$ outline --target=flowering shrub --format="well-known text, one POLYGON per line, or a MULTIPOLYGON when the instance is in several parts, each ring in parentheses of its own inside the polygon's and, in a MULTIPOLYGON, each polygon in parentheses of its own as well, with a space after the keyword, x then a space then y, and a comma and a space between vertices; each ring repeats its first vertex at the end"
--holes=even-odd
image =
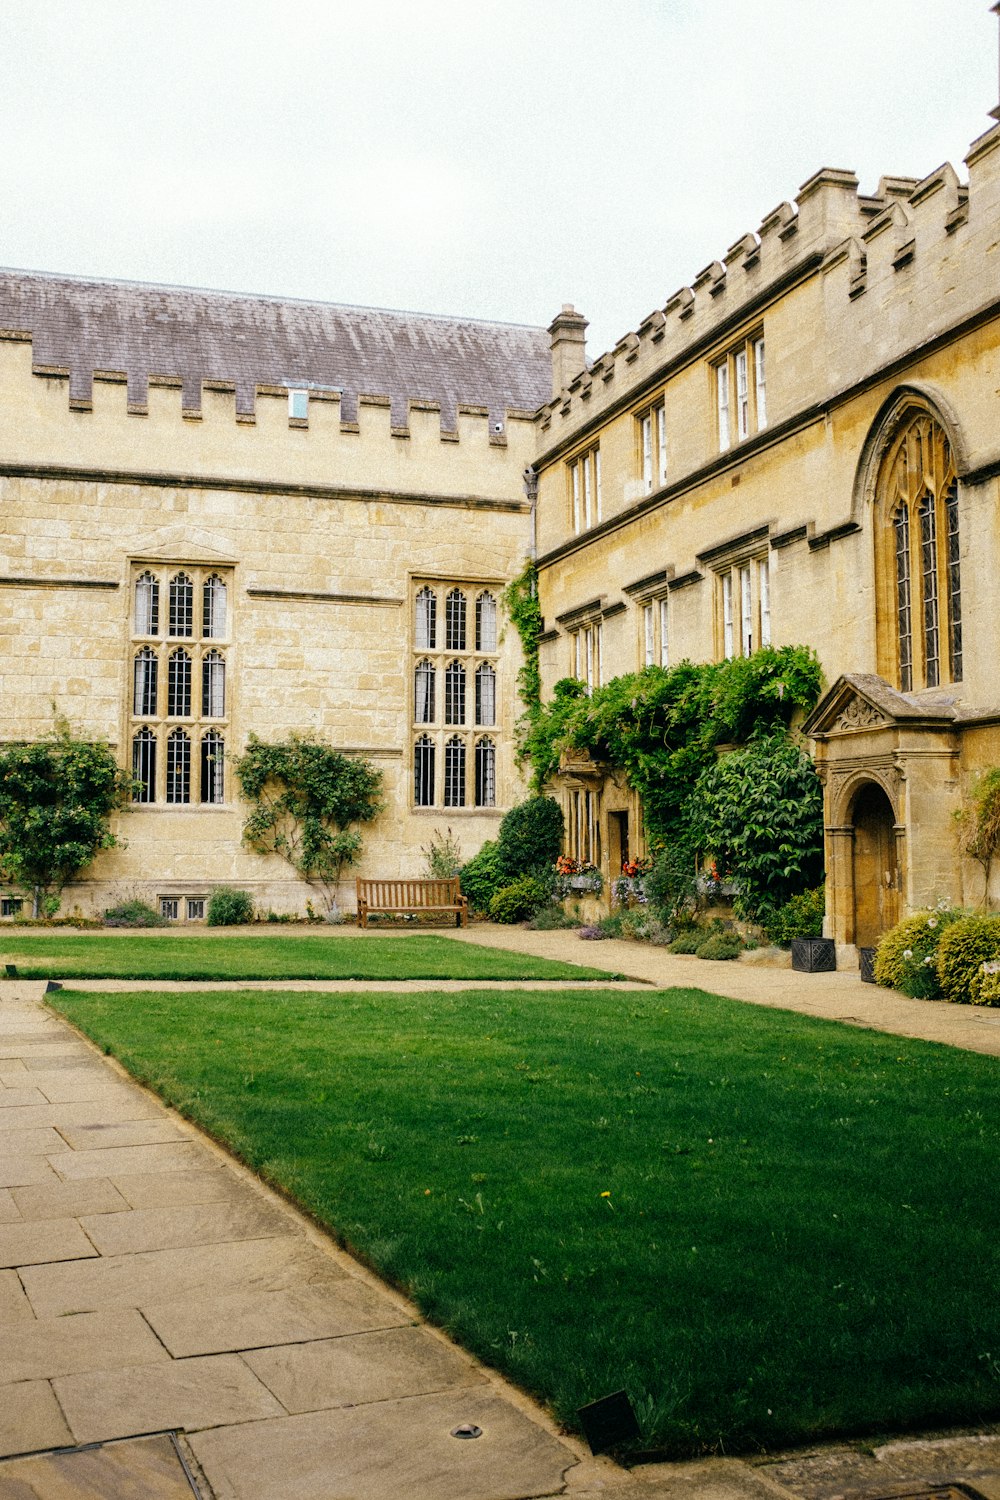
POLYGON ((957 921, 953 922, 941 939, 936 956, 936 964, 941 990, 945 998, 956 1003, 979 1003, 979 991, 984 977, 982 967, 985 963, 1000 960, 1000 916, 964 915, 957 921))
POLYGON ((963 915, 960 910, 940 906, 932 911, 923 911, 905 919, 883 936, 877 947, 874 972, 876 983, 897 989, 913 998, 940 999, 942 994, 937 965, 938 945, 946 929, 963 915))

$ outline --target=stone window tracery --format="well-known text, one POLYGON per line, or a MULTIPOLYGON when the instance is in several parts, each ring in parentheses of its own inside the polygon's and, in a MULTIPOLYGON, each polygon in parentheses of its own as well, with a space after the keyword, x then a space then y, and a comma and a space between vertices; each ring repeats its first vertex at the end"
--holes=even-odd
POLYGON ((230 583, 223 569, 213 568, 137 565, 133 575, 133 645, 128 693, 130 756, 136 787, 132 798, 137 804, 219 804, 225 800, 225 740, 230 714, 226 688, 227 653, 230 625, 228 606, 230 583), (167 600, 165 619, 160 620, 160 598, 167 600))
POLYGON ((490 588, 470 582, 417 582, 413 583, 411 657, 412 704, 413 806, 420 808, 495 807, 497 798, 496 742, 475 732, 496 726, 500 720, 499 627, 497 594, 490 588), (443 612, 443 629, 438 629, 438 615, 443 612))
POLYGON ((958 485, 950 445, 941 424, 927 411, 918 411, 895 433, 882 462, 877 500, 876 561, 879 576, 878 655, 880 672, 903 692, 961 681, 963 669, 962 615, 958 485))

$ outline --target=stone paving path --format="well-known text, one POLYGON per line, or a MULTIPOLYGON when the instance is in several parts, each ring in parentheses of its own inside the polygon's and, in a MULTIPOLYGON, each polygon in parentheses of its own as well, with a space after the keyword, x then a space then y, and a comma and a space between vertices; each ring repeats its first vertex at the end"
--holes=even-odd
MULTIPOLYGON (((17 1455, 179 1430, 190 1467, 217 1500, 287 1500, 290 1496, 332 1500, 488 1500, 560 1493, 571 1470, 593 1480, 606 1468, 557 1435, 543 1414, 420 1321, 412 1310, 192 1128, 175 1116, 40 1004, 44 985, 6 982, 0 993, 0 1455, 17 1455), (481 1426, 483 1438, 463 1441, 449 1435, 462 1422, 481 1426)), ((128 1448, 129 1489, 106 1477, 92 1494, 172 1497, 170 1469, 191 1494, 182 1470, 163 1444, 128 1448)), ((85 1494, 92 1478, 64 1488, 67 1458, 0 1463, 0 1497, 85 1494)), ((121 1468, 121 1453, 108 1448, 102 1461, 121 1468)))

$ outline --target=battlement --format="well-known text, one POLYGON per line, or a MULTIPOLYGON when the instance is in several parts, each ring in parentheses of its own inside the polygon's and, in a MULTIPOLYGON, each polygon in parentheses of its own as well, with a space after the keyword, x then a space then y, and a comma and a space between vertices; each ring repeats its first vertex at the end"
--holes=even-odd
MULTIPOLYGON (((285 357, 280 342, 240 350, 240 323, 230 324, 234 353, 225 375, 227 344, 208 357, 206 338, 190 343, 176 331, 167 351, 139 320, 124 330, 104 317, 72 323, 67 302, 19 319, 9 287, 18 273, 0 273, 0 473, 57 477, 65 475, 215 488, 298 489, 522 508, 522 470, 534 454, 534 414, 540 393, 550 390, 549 353, 545 331, 419 318, 404 336, 399 313, 382 352, 355 337, 350 358, 339 348, 327 349, 314 329, 314 349, 285 357), (267 360, 288 372, 282 380, 268 378, 267 360)), ((286 321, 281 338, 291 346, 297 342, 286 321)))
POLYGON ((518 325, 194 289, 74 278, 29 272, 0 271, 0 336, 32 341, 34 374, 67 380, 70 410, 92 410, 95 381, 125 384, 128 414, 148 415, 151 388, 179 388, 181 415, 198 420, 208 391, 233 396, 234 421, 253 425, 261 398, 299 393, 306 422, 313 402, 337 403, 342 431, 355 429, 361 405, 386 404, 393 434, 406 437, 414 410, 437 412, 442 439, 455 438, 461 415, 484 413, 491 439, 502 443, 509 414, 533 412, 550 391, 550 354, 544 330, 518 325))
MULTIPOLYGON (((883 176, 873 194, 860 194, 858 177, 847 171, 823 168, 803 184, 793 203, 785 201, 765 216, 756 231, 744 233, 721 258, 709 264, 602 355, 577 372, 539 411, 538 422, 549 443, 570 441, 575 430, 591 426, 596 417, 687 364, 744 335, 789 289, 820 272, 827 283, 827 321, 841 323, 831 301, 868 305, 862 316, 871 321, 875 307, 905 295, 913 339, 911 291, 904 284, 908 276, 919 281, 923 293, 943 266, 964 252, 985 256, 995 245, 1000 203, 1000 127, 994 127, 974 142, 967 156, 968 184, 946 163, 923 179, 883 176), (988 225, 993 238, 989 243, 978 238, 988 225)), ((934 327, 959 313, 954 284, 941 288, 934 309, 921 307, 921 327, 934 327)), ((985 260, 978 275, 955 275, 965 297, 981 299, 989 283, 985 260)), ((844 364, 857 363, 857 346, 845 352, 844 364)), ((883 359, 886 340, 877 339, 883 359)))

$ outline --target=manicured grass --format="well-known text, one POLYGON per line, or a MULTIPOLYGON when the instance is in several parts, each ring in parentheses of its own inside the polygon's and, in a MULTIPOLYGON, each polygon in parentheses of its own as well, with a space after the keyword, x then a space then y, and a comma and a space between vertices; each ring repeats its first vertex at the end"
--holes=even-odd
POLYGON ((570 1426, 577 1406, 625 1385, 641 1417, 645 1442, 674 1454, 767 1447, 830 1435, 995 1419, 1000 1413, 999 1063, 986 1057, 724 1000, 693 990, 622 994, 595 989, 556 993, 494 992, 329 995, 281 993, 57 994, 53 1003, 136 1074, 312 1211, 466 1345, 547 1401, 570 1426))
POLYGON ((454 941, 430 934, 388 938, 320 934, 205 935, 26 935, 5 933, 0 936, 0 962, 16 962, 19 978, 112 978, 166 980, 248 979, 537 979, 608 980, 606 971, 454 941))

